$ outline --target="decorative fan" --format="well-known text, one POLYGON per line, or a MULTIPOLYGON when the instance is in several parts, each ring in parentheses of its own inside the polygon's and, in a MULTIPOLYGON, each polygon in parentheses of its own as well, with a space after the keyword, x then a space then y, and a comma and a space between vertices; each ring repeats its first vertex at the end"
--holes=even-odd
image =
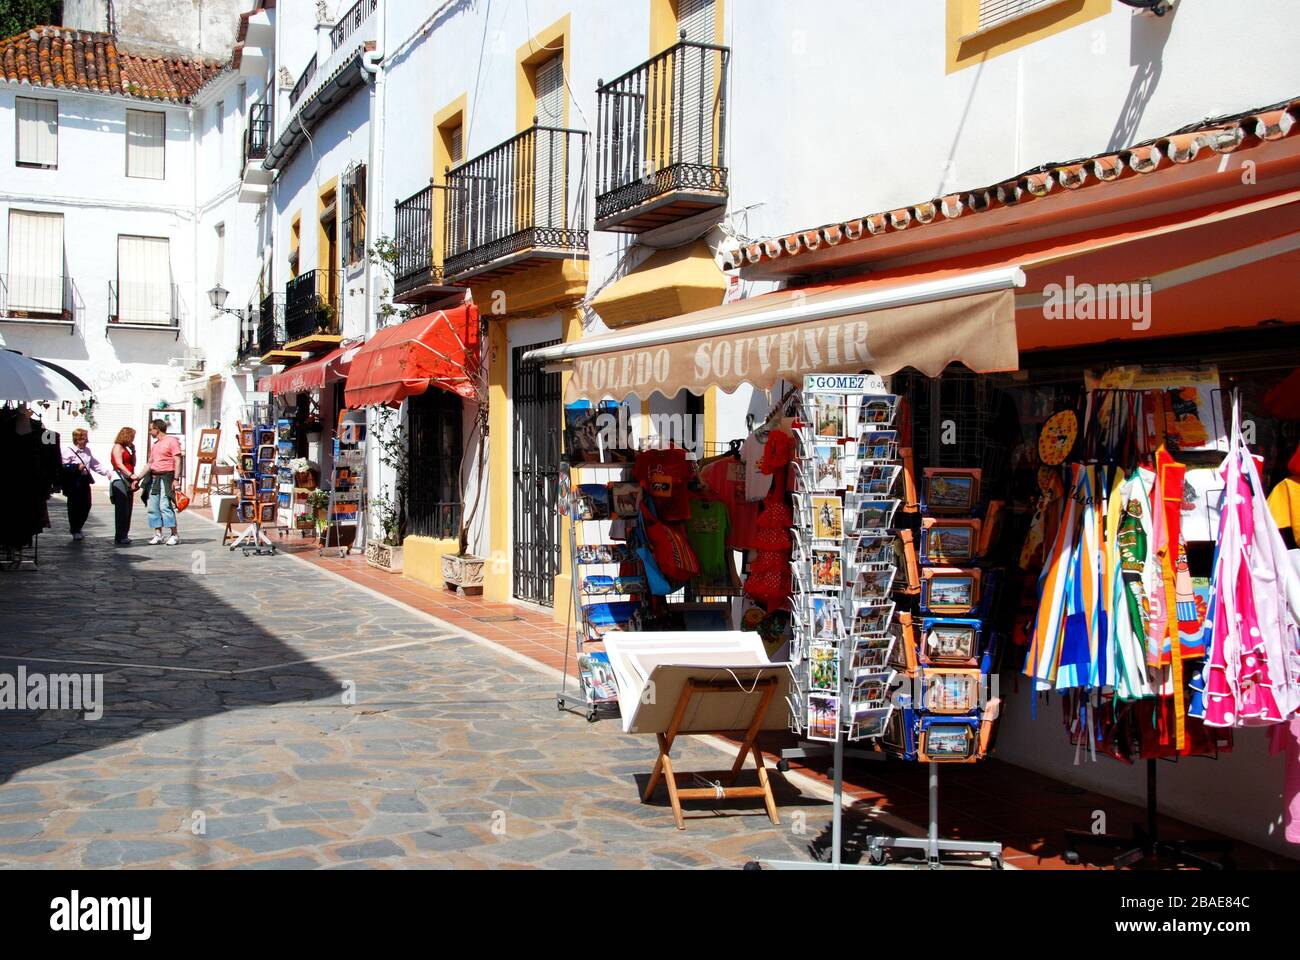
POLYGON ((1073 411, 1068 410, 1058 412, 1048 419, 1042 429, 1038 443, 1039 458, 1041 463, 1048 466, 1057 466, 1063 463, 1074 445, 1078 435, 1079 423, 1076 415, 1073 411))

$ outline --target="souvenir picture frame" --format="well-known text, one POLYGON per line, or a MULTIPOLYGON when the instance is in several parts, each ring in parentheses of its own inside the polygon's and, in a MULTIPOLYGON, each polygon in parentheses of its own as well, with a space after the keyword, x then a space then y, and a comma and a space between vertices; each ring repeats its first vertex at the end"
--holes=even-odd
POLYGON ((253 476, 257 471, 256 460, 254 454, 250 453, 242 453, 239 458, 239 469, 241 473, 247 476, 253 476))
POLYGON ((210 460, 200 460, 196 467, 195 477, 192 486, 193 493, 197 494, 208 493, 211 489, 214 463, 210 460))
POLYGON ((918 745, 918 759, 925 762, 965 762, 974 758, 976 750, 976 728, 969 723, 950 721, 936 721, 923 724, 918 745))
POLYGON ((820 540, 841 541, 844 537, 844 504, 838 496, 815 496, 810 497, 812 516, 813 539, 820 540))
POLYGON ((982 470, 978 468, 944 468, 926 467, 923 472, 924 493, 923 498, 926 513, 937 516, 957 516, 971 513, 980 501, 980 485, 982 470))
POLYGON ((810 693, 807 699, 807 719, 806 734, 808 739, 834 742, 838 740, 840 720, 840 697, 825 693, 810 693))
POLYGON ((922 607, 926 612, 960 617, 976 611, 980 603, 982 571, 977 568, 926 567, 922 572, 922 607))
POLYGON ((261 525, 270 526, 275 525, 278 507, 275 501, 267 503, 259 503, 257 509, 258 520, 261 525))
POLYGON ((242 478, 238 481, 239 495, 243 500, 255 500, 257 493, 257 486, 255 477, 242 478))
POLYGON ((813 437, 815 441, 843 439, 846 435, 846 413, 847 409, 846 398, 839 394, 811 394, 811 400, 813 427, 813 437))
POLYGON ((945 668, 933 668, 922 671, 923 697, 922 707, 931 714, 966 715, 979 708, 983 678, 979 669, 945 668))
POLYGON ((609 484, 611 516, 622 518, 632 518, 639 515, 643 497, 643 491, 639 484, 628 481, 619 481, 609 484))
POLYGON ((922 623, 920 650, 921 661, 926 665, 947 666, 977 666, 979 662, 981 639, 981 621, 927 618, 922 623))
POLYGON ((894 640, 888 661, 889 667, 910 678, 916 677, 918 673, 918 646, 915 619, 910 611, 902 611, 897 613, 895 620, 891 627, 894 640))
POLYGON ((208 428, 200 432, 197 444, 197 454, 200 459, 214 460, 217 456, 221 431, 215 428, 208 428))
POLYGON ((922 520, 920 558, 922 562, 952 566, 971 562, 981 554, 981 521, 977 519, 958 519, 938 517, 927 517, 922 520))

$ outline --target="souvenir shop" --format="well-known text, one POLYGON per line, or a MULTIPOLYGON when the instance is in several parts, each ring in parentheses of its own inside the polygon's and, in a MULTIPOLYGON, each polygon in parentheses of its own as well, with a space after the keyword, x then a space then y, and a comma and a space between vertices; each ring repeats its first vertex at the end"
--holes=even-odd
MULTIPOLYGON (((1154 231, 1119 249, 1087 245, 1053 256, 914 277, 858 279, 786 292, 535 351, 524 359, 565 370, 567 484, 560 499, 569 523, 577 693, 567 685, 558 702, 595 718, 621 711, 626 730, 659 733, 660 755, 651 784, 674 780, 667 751, 695 708, 682 700, 662 731, 628 717, 628 706, 657 666, 733 663, 705 657, 708 639, 732 631, 757 632, 767 661, 790 663, 779 709, 798 758, 831 744, 837 758, 873 752, 930 764, 932 807, 928 838, 870 838, 872 863, 893 846, 920 850, 935 863, 947 852, 984 853, 998 866, 1000 846, 938 839, 937 769, 989 755, 1071 780, 1071 767, 1112 765, 1096 788, 1148 804, 1149 821, 1137 835, 1067 835, 1067 861, 1087 845, 1112 847, 1120 866, 1153 856, 1202 868, 1221 868, 1229 852, 1163 841, 1155 833, 1156 813, 1215 806, 1216 763, 1238 783, 1202 823, 1231 825, 1244 807, 1284 825, 1288 841, 1300 844, 1300 797, 1282 790, 1300 779, 1300 566, 1293 551, 1300 518, 1300 343, 1295 326, 1255 320, 1261 301, 1249 292, 1238 324, 1228 295, 1242 278, 1233 265, 1159 288, 1148 307, 1164 326, 1148 332, 1127 315, 1059 325, 1043 305, 1055 281, 1116 276, 1115 257, 1153 253, 1154 231), (715 387, 716 449, 696 452, 625 430, 650 400, 706 394, 715 387), (638 662, 636 634, 655 640, 638 662)), ((749 732, 778 731, 764 702, 749 732)), ((703 792, 669 788, 680 827, 679 799, 700 799, 703 792)), ((727 685, 714 677, 691 680, 696 689, 727 685)))

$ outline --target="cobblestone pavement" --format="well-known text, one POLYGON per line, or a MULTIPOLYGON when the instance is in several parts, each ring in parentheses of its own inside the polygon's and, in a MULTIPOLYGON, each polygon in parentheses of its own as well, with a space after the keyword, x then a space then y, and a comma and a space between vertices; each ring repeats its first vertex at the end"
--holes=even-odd
MULTIPOLYGON (((716 811, 712 804, 694 805, 685 832, 675 830, 665 800, 643 806, 637 798, 654 756, 650 738, 625 736, 610 719, 594 725, 555 708, 553 676, 482 641, 464 636, 290 557, 244 557, 220 547, 217 527, 186 519, 180 548, 149 547, 139 510, 133 547, 113 548, 110 509, 98 501, 81 544, 69 542, 61 500, 50 503, 56 531, 41 538, 41 569, 0 575, 0 673, 102 673, 104 716, 91 722, 70 711, 0 710, 0 866, 30 868, 129 867, 382 868, 409 867, 737 867, 756 857, 808 860, 810 843, 829 822, 829 807, 776 777, 783 825, 772 827, 757 804, 716 811)), ((679 769, 716 769, 730 764, 723 754, 699 742, 682 745, 679 769)))

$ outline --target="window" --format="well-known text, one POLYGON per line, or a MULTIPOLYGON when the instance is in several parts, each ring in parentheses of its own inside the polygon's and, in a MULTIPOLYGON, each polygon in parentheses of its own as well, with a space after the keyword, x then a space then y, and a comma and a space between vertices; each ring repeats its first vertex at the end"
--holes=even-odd
POLYGON ((169 241, 165 238, 130 236, 118 236, 118 275, 116 321, 122 323, 171 325, 174 317, 169 248, 169 241))
MULTIPOLYGON (((542 130, 535 146, 536 227, 563 227, 565 198, 564 135, 542 130)), ((564 124, 564 59, 561 53, 537 65, 535 79, 537 117, 539 126, 546 128, 562 128, 564 124)))
POLYGON ((977 29, 982 31, 1008 22, 1039 9, 1059 2, 1059 0, 979 0, 979 17, 977 29))
POLYGON ((57 151, 58 117, 57 101, 17 97, 16 102, 16 165, 52 169, 57 167, 57 151))
POLYGON ((459 396, 437 388, 431 388, 424 393, 409 399, 409 477, 406 508, 408 534, 445 539, 459 536, 462 508, 460 473, 463 451, 463 407, 459 396))
POLYGON ((11 314, 61 315, 64 310, 64 220, 61 214, 10 210, 9 217, 8 261, 8 309, 11 314))
POLYGON ((126 115, 127 140, 126 171, 128 177, 155 179, 165 179, 165 113, 127 110, 126 115))
POLYGON ((463 123, 458 123, 448 131, 449 154, 451 165, 455 165, 461 162, 464 157, 463 146, 463 123))
POLYGON ((352 169, 344 176, 342 193, 344 206, 343 215, 343 253, 346 264, 359 263, 365 259, 366 245, 366 200, 367 178, 366 166, 363 164, 352 169))

